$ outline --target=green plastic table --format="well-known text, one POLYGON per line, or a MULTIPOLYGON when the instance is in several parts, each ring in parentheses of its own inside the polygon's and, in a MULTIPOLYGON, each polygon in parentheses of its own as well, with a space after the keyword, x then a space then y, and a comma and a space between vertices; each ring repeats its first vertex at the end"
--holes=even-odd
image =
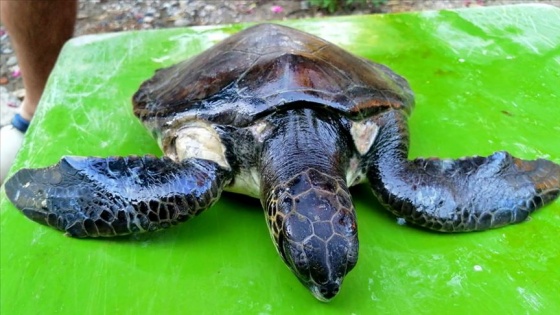
MULTIPOLYGON (((169 230, 135 238, 95 240, 76 240, 24 218, 1 193, 1 314, 291 314, 513 314, 560 314, 560 201, 556 201, 522 224, 480 233, 440 234, 401 225, 376 202, 367 187, 352 190, 359 220, 360 256, 357 267, 347 277, 340 294, 329 304, 318 302, 295 278, 274 251, 258 201, 229 194, 202 216, 169 230)), ((385 64, 408 79, 416 93, 416 107, 411 118, 411 157, 424 156, 456 157, 506 150, 522 158, 545 157, 560 164, 560 9, 541 4, 446 11, 349 17, 281 22, 319 35, 355 53, 385 64)), ((130 96, 158 68, 172 64, 197 53, 248 25, 234 25, 92 35, 72 39, 65 47, 49 81, 41 105, 13 169, 45 166, 57 162, 62 155, 161 155, 156 143, 132 114, 130 96)))

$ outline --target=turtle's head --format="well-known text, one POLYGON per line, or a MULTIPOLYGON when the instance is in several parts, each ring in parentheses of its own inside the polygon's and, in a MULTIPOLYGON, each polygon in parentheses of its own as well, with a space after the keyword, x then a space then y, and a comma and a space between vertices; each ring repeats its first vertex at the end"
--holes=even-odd
POLYGON ((277 186, 269 195, 266 206, 268 222, 272 237, 282 258, 302 283, 309 288, 315 297, 322 301, 329 301, 337 294, 345 276, 357 263, 358 249, 357 230, 354 210, 349 193, 342 180, 337 180, 314 169, 310 169, 297 175, 283 185, 277 186))
MULTIPOLYGON (((345 276, 357 263, 358 247, 356 217, 346 182, 343 178, 352 150, 352 144, 344 125, 337 115, 333 115, 326 111, 316 111, 305 108, 276 113, 270 117, 268 137, 263 142, 261 161, 261 202, 266 213, 269 230, 278 251, 288 266, 305 286, 321 301, 328 301, 337 294, 345 276)), ((307 104, 298 104, 301 108, 307 104)))

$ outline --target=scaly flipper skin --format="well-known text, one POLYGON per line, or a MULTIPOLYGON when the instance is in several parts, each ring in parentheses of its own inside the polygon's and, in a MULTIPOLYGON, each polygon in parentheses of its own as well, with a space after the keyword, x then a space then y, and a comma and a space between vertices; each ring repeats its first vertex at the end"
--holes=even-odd
POLYGON ((378 117, 377 122, 380 128, 378 137, 366 159, 369 166, 368 178, 375 195, 396 215, 402 217, 408 222, 430 229, 443 232, 453 232, 476 231, 499 227, 524 221, 535 210, 553 201, 560 193, 560 166, 550 161, 541 159, 527 161, 516 158, 505 152, 497 152, 488 157, 472 157, 455 160, 447 159, 423 159, 407 160, 408 148, 408 134, 405 115, 399 111, 391 111, 378 117))
POLYGON ((74 237, 107 237, 152 231, 166 228, 194 217, 217 201, 224 185, 230 180, 231 174, 223 169, 214 162, 198 159, 189 159, 177 164, 168 158, 158 158, 154 156, 100 158, 64 157, 55 166, 39 169, 21 169, 5 183, 6 194, 13 204, 32 220, 61 230, 74 237))

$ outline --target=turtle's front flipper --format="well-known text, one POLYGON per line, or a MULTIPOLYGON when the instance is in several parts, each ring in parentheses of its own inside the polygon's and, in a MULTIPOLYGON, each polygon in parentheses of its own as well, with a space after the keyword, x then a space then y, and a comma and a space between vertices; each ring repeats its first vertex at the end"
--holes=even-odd
POLYGON ((542 159, 527 161, 516 158, 505 152, 498 152, 488 157, 472 157, 455 160, 423 159, 407 160, 408 144, 408 136, 404 114, 394 111, 381 116, 378 121, 380 127, 378 137, 367 159, 369 165, 368 178, 375 194, 393 213, 409 222, 431 229, 446 232, 456 232, 488 229, 524 221, 531 212, 553 201, 560 193, 560 166, 550 161, 542 159))
POLYGON ((5 183, 7 197, 30 219, 66 232, 73 237, 101 237, 130 234, 161 229, 189 219, 212 205, 219 197, 223 187, 231 179, 231 174, 214 162, 200 159, 188 159, 178 164, 167 158, 159 158, 152 156, 138 157, 125 157, 96 158, 64 157, 55 166, 39 169, 21 169, 5 183))

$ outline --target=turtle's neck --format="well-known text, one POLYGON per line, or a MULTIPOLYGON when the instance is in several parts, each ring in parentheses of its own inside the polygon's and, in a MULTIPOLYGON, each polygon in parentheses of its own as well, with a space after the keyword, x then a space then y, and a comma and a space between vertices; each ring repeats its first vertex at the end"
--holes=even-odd
POLYGON ((272 115, 270 121, 276 128, 264 143, 261 161, 261 167, 263 179, 262 183, 268 183, 272 184, 284 181, 309 168, 313 168, 325 173, 342 177, 347 166, 351 150, 349 146, 351 142, 338 119, 333 117, 334 113, 309 109, 294 109, 272 115))

